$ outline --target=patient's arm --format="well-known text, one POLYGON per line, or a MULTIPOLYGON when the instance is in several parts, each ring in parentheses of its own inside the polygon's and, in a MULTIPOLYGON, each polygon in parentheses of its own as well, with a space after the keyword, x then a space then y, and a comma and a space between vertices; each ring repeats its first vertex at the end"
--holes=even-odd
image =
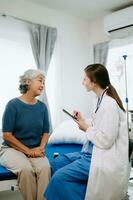
POLYGON ((46 145, 48 141, 48 136, 49 138, 48 133, 44 133, 41 140, 40 147, 45 148, 46 145))
POLYGON ((44 133, 41 140, 40 146, 33 148, 33 150, 37 151, 35 152, 40 152, 40 157, 44 157, 45 153, 45 148, 48 141, 48 136, 49 138, 48 133, 44 133))
POLYGON ((19 141, 19 140, 14 137, 11 132, 4 132, 3 137, 3 138, 6 142, 8 144, 15 149, 29 156, 29 157, 32 156, 30 157, 35 157, 38 155, 35 156, 35 150, 30 149, 19 141))

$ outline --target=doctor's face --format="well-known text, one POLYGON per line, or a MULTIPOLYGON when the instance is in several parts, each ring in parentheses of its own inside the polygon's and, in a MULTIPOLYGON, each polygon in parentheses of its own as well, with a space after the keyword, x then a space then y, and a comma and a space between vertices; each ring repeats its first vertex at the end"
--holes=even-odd
POLYGON ((92 91, 95 85, 96 84, 92 81, 90 79, 86 74, 85 72, 82 84, 84 85, 87 91, 92 91))

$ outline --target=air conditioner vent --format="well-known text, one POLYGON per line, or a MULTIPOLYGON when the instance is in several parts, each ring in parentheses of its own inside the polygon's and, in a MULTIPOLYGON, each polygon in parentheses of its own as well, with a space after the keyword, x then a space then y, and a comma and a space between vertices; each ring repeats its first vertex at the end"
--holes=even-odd
POLYGON ((104 28, 105 32, 111 35, 113 34, 114 35, 116 31, 117 38, 118 37, 127 37, 129 35, 133 34, 133 6, 130 6, 130 7, 117 11, 107 16, 105 16, 104 21, 104 28), (119 35, 118 33, 119 31, 119 35), (121 34, 122 32, 122 36, 121 34))

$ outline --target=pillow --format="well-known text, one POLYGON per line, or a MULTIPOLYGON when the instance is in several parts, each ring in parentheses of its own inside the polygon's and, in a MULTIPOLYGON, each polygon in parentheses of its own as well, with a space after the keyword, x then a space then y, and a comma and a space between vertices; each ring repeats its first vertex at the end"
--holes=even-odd
POLYGON ((72 120, 66 120, 64 121, 56 128, 55 129, 51 135, 50 135, 48 143, 50 144, 54 144, 69 143, 83 144, 85 142, 86 138, 86 134, 78 128, 78 125, 72 120))

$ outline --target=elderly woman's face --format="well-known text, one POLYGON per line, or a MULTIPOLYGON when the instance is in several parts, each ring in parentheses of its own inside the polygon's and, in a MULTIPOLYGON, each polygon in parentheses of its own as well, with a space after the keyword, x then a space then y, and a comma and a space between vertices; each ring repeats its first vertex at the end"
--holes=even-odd
POLYGON ((33 93, 33 95, 37 96, 41 95, 42 92, 44 88, 45 81, 43 76, 41 75, 40 75, 35 78, 31 80, 28 80, 27 84, 29 85, 29 90, 27 90, 33 93))

